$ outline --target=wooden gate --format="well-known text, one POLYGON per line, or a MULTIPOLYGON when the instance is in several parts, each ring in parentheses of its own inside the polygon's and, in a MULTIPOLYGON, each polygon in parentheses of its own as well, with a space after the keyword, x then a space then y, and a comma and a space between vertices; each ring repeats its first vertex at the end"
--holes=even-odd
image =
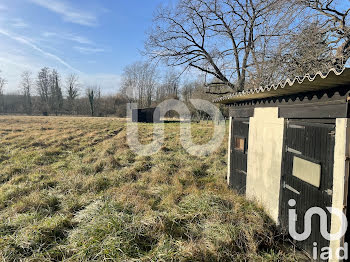
MULTIPOLYGON (((295 208, 297 216, 296 227, 297 233, 304 233, 304 216, 307 210, 312 207, 320 207, 327 213, 327 230, 330 231, 330 227, 331 215, 326 208, 332 206, 333 169, 334 157, 335 133, 335 123, 326 124, 307 121, 300 121, 286 120, 286 125, 284 137, 284 148, 282 168, 280 214, 280 219, 281 225, 284 229, 288 229, 288 212, 290 208, 295 208), (295 207, 290 207, 287 202, 291 199, 295 199, 296 203, 295 207)), ((314 247, 312 243, 317 242, 318 255, 321 253, 320 249, 329 246, 329 241, 323 238, 320 232, 320 220, 318 215, 313 215, 312 220, 312 232, 309 238, 296 244, 311 255, 314 247)))
POLYGON ((249 128, 249 119, 232 119, 231 126, 232 133, 231 136, 231 162, 230 179, 229 183, 232 188, 236 190, 241 194, 245 194, 246 187, 247 165, 247 159, 249 128))

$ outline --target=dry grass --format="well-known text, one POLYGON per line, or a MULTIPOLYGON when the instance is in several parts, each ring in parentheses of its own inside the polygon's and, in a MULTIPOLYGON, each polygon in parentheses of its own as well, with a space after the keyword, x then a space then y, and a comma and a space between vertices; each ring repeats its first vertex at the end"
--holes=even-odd
MULTIPOLYGON (((283 252, 282 243, 273 224, 260 207, 227 189, 225 180, 226 170, 226 140, 214 154, 201 158, 189 156, 179 143, 179 123, 166 123, 166 142, 158 153, 150 157, 139 157, 129 149, 126 143, 126 129, 124 120, 107 118, 19 117, 0 117, 0 258, 6 261, 87 261, 91 260, 142 261, 296 261, 296 254, 290 250, 283 252)), ((204 143, 212 133, 210 124, 200 123, 192 126, 194 141, 204 143)), ((152 124, 140 124, 141 138, 148 142, 152 134, 152 124)))

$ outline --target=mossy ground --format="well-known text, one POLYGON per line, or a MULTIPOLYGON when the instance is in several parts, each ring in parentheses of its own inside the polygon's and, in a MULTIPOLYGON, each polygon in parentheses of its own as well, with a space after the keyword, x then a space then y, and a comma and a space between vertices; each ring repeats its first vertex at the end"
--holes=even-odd
MULTIPOLYGON (((179 143, 179 123, 166 123, 165 142, 160 151, 152 156, 141 157, 131 151, 126 142, 126 120, 107 118, 36 117, 1 116, 0 124, 0 259, 7 261, 81 261, 100 260, 133 261, 297 261, 297 254, 289 248, 284 247, 281 238, 273 224, 262 208, 231 191, 226 184, 227 137, 216 152, 205 157, 195 157, 188 154, 179 143)), ((192 124, 193 139, 197 143, 205 143, 213 133, 211 123, 202 122, 192 124)), ((146 142, 152 140, 152 124, 139 124, 140 140, 146 142)))

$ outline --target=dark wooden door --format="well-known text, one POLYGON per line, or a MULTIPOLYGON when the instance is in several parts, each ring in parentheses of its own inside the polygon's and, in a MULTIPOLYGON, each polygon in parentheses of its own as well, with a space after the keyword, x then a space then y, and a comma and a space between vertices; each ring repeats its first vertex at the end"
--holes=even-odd
MULTIPOLYGON (((296 227, 297 233, 304 233, 304 216, 306 211, 312 207, 320 207, 327 213, 327 229, 330 233, 330 226, 331 216, 326 207, 332 207, 333 168, 334 158, 335 132, 335 126, 333 123, 329 124, 325 124, 310 122, 286 120, 286 125, 284 139, 284 151, 282 167, 282 177, 280 211, 280 219, 281 225, 284 229, 288 229, 288 212, 290 208, 295 208, 297 216, 296 227), (295 207, 290 207, 288 203, 289 199, 294 199, 296 203, 295 207), (315 177, 319 171, 319 176, 318 183, 315 177), (313 179, 309 178, 313 173, 313 179)), ((320 249, 329 246, 329 241, 323 238, 320 232, 320 220, 318 215, 313 215, 311 222, 312 232, 308 239, 295 243, 311 255, 314 247, 312 243, 317 242, 318 255, 321 253, 320 249)))
POLYGON ((249 119, 233 119, 231 123, 232 124, 231 131, 232 129, 231 140, 231 157, 230 186, 241 194, 245 194, 246 187, 247 165, 247 159, 249 128, 249 119))

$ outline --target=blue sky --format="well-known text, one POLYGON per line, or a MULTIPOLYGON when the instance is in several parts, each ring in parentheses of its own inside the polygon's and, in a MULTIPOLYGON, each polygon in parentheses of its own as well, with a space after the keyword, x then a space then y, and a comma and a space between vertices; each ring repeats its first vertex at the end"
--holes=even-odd
POLYGON ((20 76, 23 71, 28 70, 32 71, 34 76, 40 68, 46 66, 58 69, 63 78, 68 74, 73 72, 79 75, 81 83, 85 85, 100 85, 104 93, 115 93, 120 85, 120 76, 125 65, 142 59, 139 50, 143 49, 146 32, 152 24, 152 15, 156 8, 164 1, 158 0, 145 1, 139 0, 77 0, 73 1, 63 0, 1 0, 0 5, 0 65, 1 75, 9 81, 5 92, 17 92, 19 88, 20 76))

